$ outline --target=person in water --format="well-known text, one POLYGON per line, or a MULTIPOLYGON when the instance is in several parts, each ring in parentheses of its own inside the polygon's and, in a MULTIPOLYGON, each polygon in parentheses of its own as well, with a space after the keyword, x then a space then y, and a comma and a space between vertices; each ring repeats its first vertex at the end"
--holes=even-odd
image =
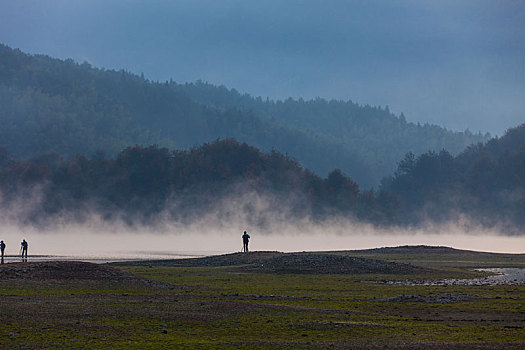
POLYGON ((248 245, 250 237, 250 234, 249 236, 245 230, 243 236, 242 234, 243 244, 243 252, 248 252, 248 245))
POLYGON ((23 258, 27 259, 28 249, 28 244, 26 240, 24 238, 23 241, 21 243, 21 250, 22 250, 21 254, 22 258, 23 258))
POLYGON ((4 262, 4 253, 6 246, 6 245, 2 239, 0 242, 1 259, 1 264, 5 263, 4 262))

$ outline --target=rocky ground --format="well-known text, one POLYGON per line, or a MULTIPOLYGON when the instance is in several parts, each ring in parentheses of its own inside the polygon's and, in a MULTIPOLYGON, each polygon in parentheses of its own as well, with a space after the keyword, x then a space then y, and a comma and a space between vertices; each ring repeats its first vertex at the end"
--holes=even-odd
POLYGON ((479 298, 479 296, 475 295, 468 294, 462 293, 440 293, 442 294, 420 295, 402 295, 386 299, 381 299, 377 301, 394 302, 413 302, 436 303, 447 304, 451 303, 458 302, 468 301, 472 299, 479 298))
MULTIPOLYGON (((317 253, 291 253, 269 252, 251 252, 249 253, 238 253, 198 258, 174 260, 150 261, 133 262, 133 266, 159 266, 182 267, 195 267, 200 266, 213 267, 224 266, 235 267, 242 271, 251 272, 304 274, 424 274, 433 273, 432 269, 420 267, 405 263, 398 263, 375 259, 317 253)), ((128 267, 131 263, 125 263, 128 267)))
POLYGON ((0 279, 66 279, 77 279, 100 280, 111 279, 112 281, 131 280, 138 280, 137 276, 125 271, 106 265, 74 261, 50 261, 46 262, 31 262, 13 263, 0 265, 0 279))
POLYGON ((29 288, 40 288, 45 285, 49 286, 58 285, 84 286, 96 288, 111 288, 120 287, 173 289, 175 287, 171 284, 141 277, 122 269, 104 264, 99 264, 76 261, 47 261, 43 262, 27 262, 11 263, 0 265, 0 287, 16 284, 25 284, 29 288))

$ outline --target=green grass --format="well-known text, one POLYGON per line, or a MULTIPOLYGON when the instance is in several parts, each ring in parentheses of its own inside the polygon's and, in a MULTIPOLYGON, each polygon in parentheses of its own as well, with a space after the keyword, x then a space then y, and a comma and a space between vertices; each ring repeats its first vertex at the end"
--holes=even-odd
MULTIPOLYGON (((422 279, 426 276, 332 275, 288 275, 252 273, 240 273, 232 269, 219 267, 158 267, 122 266, 126 270, 144 277, 173 284, 172 288, 142 287, 136 285, 114 284, 109 281, 40 282, 15 280, 0 282, 0 348, 86 348, 146 349, 193 348, 303 348, 400 347, 412 344, 417 347, 451 348, 459 344, 492 348, 523 348, 525 337, 525 286, 414 286, 385 284, 384 280, 422 279), (430 295, 442 293, 462 293, 476 296, 469 300, 446 304, 418 302, 387 302, 379 300, 403 295, 430 295)), ((449 277, 471 273, 462 269, 451 272, 449 277)))

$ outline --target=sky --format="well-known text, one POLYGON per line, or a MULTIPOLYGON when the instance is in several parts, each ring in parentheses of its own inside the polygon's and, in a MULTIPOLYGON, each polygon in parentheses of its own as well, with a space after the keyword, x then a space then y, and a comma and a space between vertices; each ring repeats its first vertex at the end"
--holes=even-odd
POLYGON ((156 81, 174 80, 181 83, 201 80, 265 98, 282 99, 290 97, 339 99, 377 106, 387 106, 396 114, 403 112, 408 121, 436 124, 454 130, 470 130, 502 135, 506 129, 525 122, 525 1, 515 0, 492 1, 422 0, 347 1, 315 0, 258 1, 250 0, 183 0, 177 1, 139 0, 0 0, 0 43, 29 52, 89 63, 98 68, 126 70, 156 81))

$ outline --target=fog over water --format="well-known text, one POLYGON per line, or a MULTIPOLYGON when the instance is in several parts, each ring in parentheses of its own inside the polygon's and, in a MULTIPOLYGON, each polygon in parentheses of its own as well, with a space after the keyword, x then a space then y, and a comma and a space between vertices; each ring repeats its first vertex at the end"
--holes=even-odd
POLYGON ((6 255, 15 255, 19 253, 21 239, 26 239, 29 244, 29 255, 49 255, 86 260, 154 259, 209 255, 238 252, 242 249, 241 234, 246 229, 251 236, 250 247, 251 251, 280 251, 284 252, 309 251, 349 250, 409 245, 419 245, 446 246, 461 249, 506 253, 525 253, 525 235, 515 236, 502 235, 495 231, 477 229, 466 231, 453 224, 445 226, 411 230, 375 229, 370 226, 341 220, 337 222, 318 224, 307 222, 298 222, 291 224, 280 224, 263 229, 244 227, 239 224, 224 223, 220 224, 196 223, 191 225, 163 224, 156 227, 131 227, 122 225, 98 223, 84 224, 68 224, 54 228, 39 229, 31 226, 3 225, 0 229, 0 239, 7 243, 6 255))

